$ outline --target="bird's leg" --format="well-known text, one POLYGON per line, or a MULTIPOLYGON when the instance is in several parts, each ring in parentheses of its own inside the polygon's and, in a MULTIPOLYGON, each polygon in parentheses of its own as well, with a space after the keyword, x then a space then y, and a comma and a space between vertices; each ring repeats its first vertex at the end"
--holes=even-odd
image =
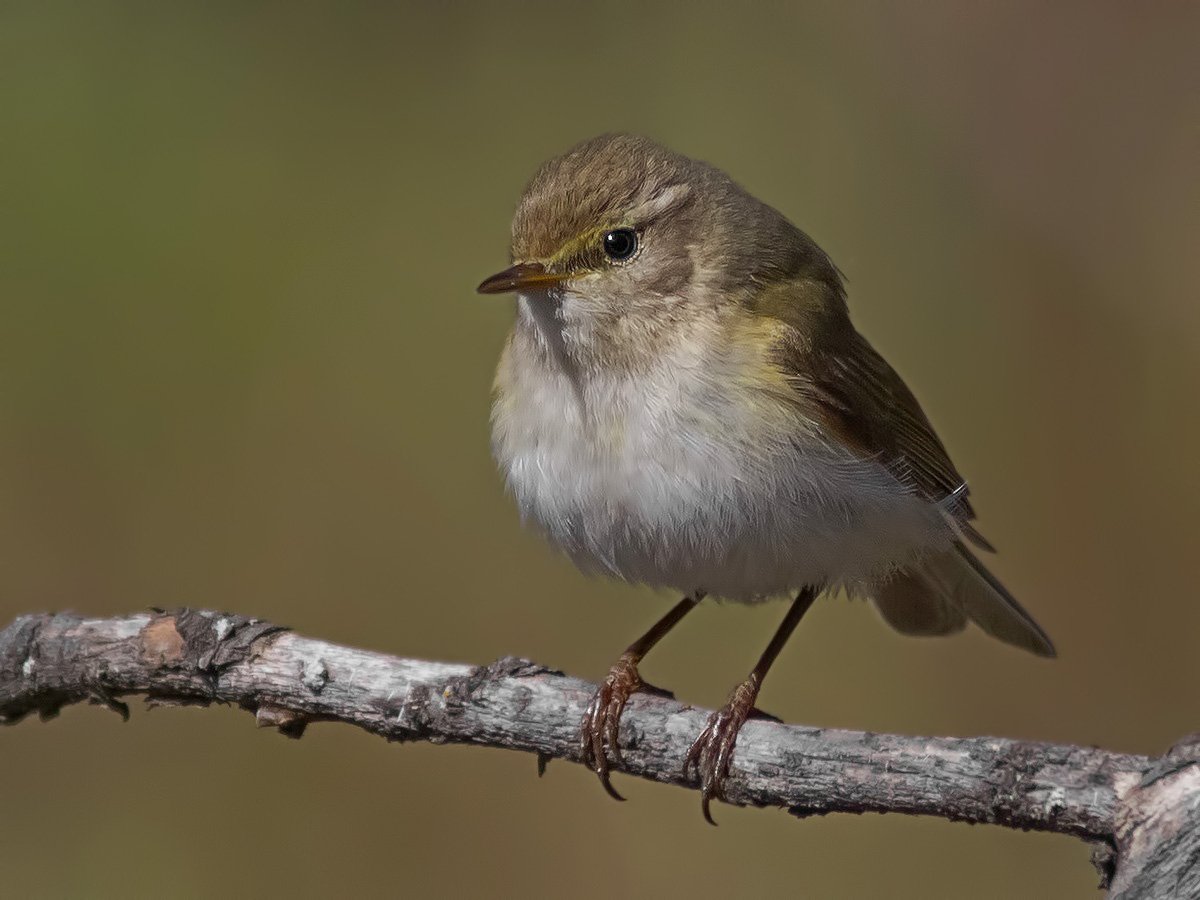
POLYGON ((703 592, 697 592, 678 603, 620 656, 594 695, 584 714, 581 725, 580 747, 581 761, 596 773, 607 792, 616 799, 624 800, 610 784, 608 751, 617 763, 621 762, 618 738, 619 721, 627 701, 633 693, 641 691, 661 692, 642 681, 637 666, 647 653, 689 612, 704 598, 703 592))
POLYGON ((713 797, 721 798, 723 784, 728 774, 738 734, 746 719, 757 712, 755 704, 762 682, 780 652, 801 619, 816 598, 818 591, 813 588, 805 588, 794 601, 771 641, 747 679, 735 688, 725 706, 711 715, 704 729, 690 747, 685 758, 683 770, 686 777, 692 769, 701 783, 703 816, 711 824, 716 824, 710 814, 710 802, 713 797))

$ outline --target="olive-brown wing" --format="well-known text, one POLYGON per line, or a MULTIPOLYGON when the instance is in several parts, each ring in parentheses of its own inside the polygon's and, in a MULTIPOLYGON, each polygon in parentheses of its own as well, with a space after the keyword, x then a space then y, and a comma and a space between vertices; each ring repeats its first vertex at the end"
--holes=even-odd
POLYGON ((929 502, 941 504, 957 522, 965 524, 975 517, 962 479, 915 397, 895 371, 854 328, 847 328, 836 340, 823 342, 820 348, 809 351, 805 383, 800 386, 822 421, 840 440, 866 458, 876 458, 905 485, 929 502))

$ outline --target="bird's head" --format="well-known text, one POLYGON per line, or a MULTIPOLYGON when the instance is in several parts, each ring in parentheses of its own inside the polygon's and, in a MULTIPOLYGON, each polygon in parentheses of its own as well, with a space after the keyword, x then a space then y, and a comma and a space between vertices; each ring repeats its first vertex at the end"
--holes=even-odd
POLYGON ((478 290, 486 294, 516 292, 523 298, 522 313, 557 327, 580 354, 629 359, 657 353, 664 340, 708 329, 716 318, 756 314, 755 299, 774 286, 802 276, 839 283, 836 271, 823 252, 777 211, 754 198, 719 169, 674 152, 646 138, 629 134, 606 134, 583 143, 544 164, 531 179, 519 203, 512 224, 512 266, 480 283, 478 290))

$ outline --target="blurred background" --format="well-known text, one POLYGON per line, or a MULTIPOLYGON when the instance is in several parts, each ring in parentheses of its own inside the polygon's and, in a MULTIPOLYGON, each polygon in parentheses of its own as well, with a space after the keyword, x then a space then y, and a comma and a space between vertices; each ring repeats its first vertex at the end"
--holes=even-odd
MULTIPOLYGON (((397 654, 480 663, 515 653, 594 679, 676 597, 584 578, 521 528, 488 456, 488 406, 493 367, 513 314, 512 298, 476 297, 474 284, 506 263, 509 217, 525 181, 542 160, 602 130, 636 130, 721 166, 812 234, 848 274, 855 321, 912 385, 972 486, 983 530, 1002 550, 993 567, 1058 642, 1060 660, 1045 663, 971 632, 951 640, 920 641, 891 634, 867 605, 826 601, 804 623, 767 683, 762 705, 792 721, 881 731, 1036 738, 1154 754, 1200 726, 1195 687, 1200 351, 1200 58, 1196 54, 1200 7, 1177 4, 808 4, 790 7, 445 4, 46 3, 0 4, 0 620, 47 608, 105 615, 186 603, 267 617, 308 634, 397 654)), ((74 707, 53 722, 0 730, 0 864, 12 896, 397 895, 735 896, 787 891, 822 897, 1094 896, 1087 846, 1063 837, 897 817, 790 818, 781 812, 718 808, 719 830, 702 823, 695 793, 616 777, 631 803, 612 803, 582 767, 556 763, 539 782, 532 757, 480 749, 390 744, 342 726, 317 726, 292 743, 232 710, 138 710, 128 726, 96 708, 74 707)), ((772 605, 702 609, 649 658, 644 674, 691 703, 715 705, 754 662, 784 610, 772 605)))

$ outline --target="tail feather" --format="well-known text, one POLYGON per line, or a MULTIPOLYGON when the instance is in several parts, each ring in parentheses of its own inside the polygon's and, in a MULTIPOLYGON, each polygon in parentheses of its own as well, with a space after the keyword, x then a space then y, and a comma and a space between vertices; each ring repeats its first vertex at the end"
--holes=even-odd
POLYGON ((1052 642, 1046 634, 1003 586, 964 545, 956 542, 952 549, 925 559, 915 566, 901 573, 880 588, 875 599, 876 604, 887 623, 903 633, 918 635, 942 635, 962 630, 968 618, 993 637, 1041 656, 1052 657, 1056 655, 1052 642))
POLYGON ((932 578, 919 571, 904 571, 895 575, 890 581, 876 592, 874 599, 877 608, 887 623, 896 630, 904 634, 918 636, 940 636, 956 633, 964 629, 968 620, 962 605, 943 594, 932 578))

